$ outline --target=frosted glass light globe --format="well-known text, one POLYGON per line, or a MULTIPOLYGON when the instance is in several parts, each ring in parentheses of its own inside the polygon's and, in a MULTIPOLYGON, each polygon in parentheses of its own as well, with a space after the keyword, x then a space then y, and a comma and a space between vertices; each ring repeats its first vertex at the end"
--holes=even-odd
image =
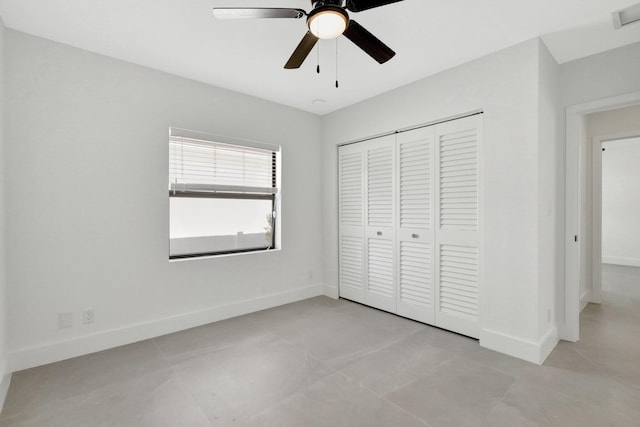
POLYGON ((308 24, 309 29, 312 34, 321 39, 334 39, 344 32, 348 23, 348 18, 343 14, 334 10, 324 10, 326 11, 321 11, 309 17, 308 24))

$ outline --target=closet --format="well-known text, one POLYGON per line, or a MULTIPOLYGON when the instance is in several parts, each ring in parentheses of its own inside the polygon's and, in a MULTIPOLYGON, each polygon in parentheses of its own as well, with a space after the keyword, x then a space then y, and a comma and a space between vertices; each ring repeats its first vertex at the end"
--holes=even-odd
POLYGON ((478 169, 481 138, 481 114, 463 118, 339 147, 339 291, 341 297, 426 323, 477 338, 479 331, 479 293, 480 289, 479 254, 479 206, 480 194, 478 169))

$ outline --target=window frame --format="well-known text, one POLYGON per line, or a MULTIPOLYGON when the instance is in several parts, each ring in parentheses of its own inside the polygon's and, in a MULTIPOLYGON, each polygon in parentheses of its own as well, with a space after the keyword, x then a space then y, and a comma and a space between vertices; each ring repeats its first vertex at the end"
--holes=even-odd
MULTIPOLYGON (((169 203, 172 197, 185 198, 223 199, 246 200, 271 200, 271 236, 270 243, 264 247, 235 249, 181 254, 171 254, 171 226, 169 220, 169 261, 176 260, 207 258, 226 255, 266 252, 280 249, 279 244, 280 240, 279 236, 280 180, 280 146, 254 141, 245 140, 170 127, 169 132, 169 147, 174 137, 218 144, 222 144, 251 149, 259 149, 271 152, 271 186, 272 192, 252 192, 252 188, 247 191, 235 191, 231 189, 213 190, 180 189, 172 188, 169 181, 169 203)), ((171 154, 168 157, 171 162, 171 154)))

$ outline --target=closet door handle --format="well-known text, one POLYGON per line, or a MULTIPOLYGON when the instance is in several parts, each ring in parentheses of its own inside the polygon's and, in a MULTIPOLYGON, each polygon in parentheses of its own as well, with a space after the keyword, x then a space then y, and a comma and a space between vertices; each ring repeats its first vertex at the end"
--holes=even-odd
POLYGON ((415 239, 420 237, 419 236, 419 235, 415 233, 414 233, 410 236, 415 239))
POLYGON ((379 236, 382 236, 383 232, 382 234, 382 231, 377 231, 377 233, 375 233, 379 236))

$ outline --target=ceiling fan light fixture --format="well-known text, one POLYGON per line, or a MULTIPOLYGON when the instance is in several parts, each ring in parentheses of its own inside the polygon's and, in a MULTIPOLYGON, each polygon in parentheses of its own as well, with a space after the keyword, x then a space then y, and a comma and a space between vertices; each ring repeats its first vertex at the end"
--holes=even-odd
POLYGON ((324 6, 313 11, 308 15, 307 23, 309 30, 315 37, 322 39, 333 39, 338 37, 346 30, 349 20, 347 13, 341 8, 329 6, 324 6))

